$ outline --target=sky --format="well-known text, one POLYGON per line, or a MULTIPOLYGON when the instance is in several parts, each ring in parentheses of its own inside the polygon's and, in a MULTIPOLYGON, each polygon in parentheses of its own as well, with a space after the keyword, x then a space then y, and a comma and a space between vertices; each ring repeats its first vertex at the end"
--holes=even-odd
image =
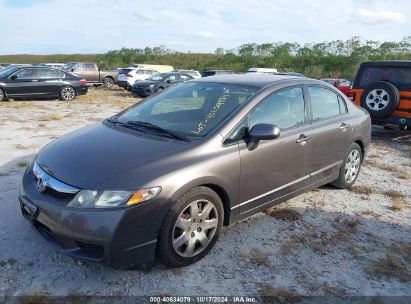
POLYGON ((214 52, 216 48, 232 49, 249 42, 261 43, 282 41, 303 43, 328 41, 340 39, 346 40, 354 36, 360 36, 366 40, 387 41, 399 41, 406 36, 411 36, 411 0, 237 0, 176 0, 172 1, 158 0, 0 0, 0 54, 42 54, 99 53, 122 48, 141 48, 165 45, 172 50, 186 52, 214 52))

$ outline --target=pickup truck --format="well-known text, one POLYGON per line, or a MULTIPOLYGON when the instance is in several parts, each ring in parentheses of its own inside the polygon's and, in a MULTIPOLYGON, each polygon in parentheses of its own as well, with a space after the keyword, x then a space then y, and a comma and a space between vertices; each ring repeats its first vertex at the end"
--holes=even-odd
POLYGON ((64 65, 61 69, 67 72, 71 72, 76 75, 80 76, 86 79, 87 83, 93 85, 102 85, 107 88, 111 88, 118 80, 118 76, 117 71, 112 70, 110 71, 106 71, 100 70, 96 63, 88 62, 71 62, 64 65))

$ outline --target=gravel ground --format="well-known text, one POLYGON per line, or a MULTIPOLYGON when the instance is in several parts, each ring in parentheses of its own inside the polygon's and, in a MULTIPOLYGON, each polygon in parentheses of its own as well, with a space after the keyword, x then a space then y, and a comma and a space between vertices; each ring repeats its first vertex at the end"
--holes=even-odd
POLYGON ((17 196, 21 178, 26 165, 42 147, 54 139, 77 128, 99 121, 136 102, 128 93, 119 89, 106 90, 93 88, 88 95, 80 97, 70 104, 55 100, 39 101, 11 101, 0 105, 0 297, 16 295, 202 295, 237 295, 260 296, 321 295, 342 296, 411 295, 411 133, 374 128, 372 147, 355 187, 349 191, 326 186, 295 198, 265 213, 261 213, 224 229, 215 247, 208 256, 196 264, 180 269, 167 269, 158 262, 151 269, 127 271, 114 270, 104 266, 80 262, 55 252, 28 224, 21 216, 17 196))

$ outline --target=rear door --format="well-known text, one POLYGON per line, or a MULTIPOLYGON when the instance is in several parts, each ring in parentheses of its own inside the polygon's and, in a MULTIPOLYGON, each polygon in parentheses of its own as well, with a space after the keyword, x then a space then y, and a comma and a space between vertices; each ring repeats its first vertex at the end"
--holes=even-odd
POLYGON ((38 86, 37 69, 31 68, 24 68, 11 75, 8 79, 7 94, 10 96, 15 96, 34 95, 39 93, 38 86))
POLYGON ((339 94, 328 88, 314 85, 306 86, 307 96, 310 102, 310 116, 312 132, 312 156, 307 165, 314 174, 313 177, 316 181, 329 178, 339 168, 347 150, 352 133, 352 123, 344 100, 339 94))
POLYGON ((62 82, 65 77, 65 73, 62 72, 54 69, 39 69, 38 73, 38 77, 39 93, 44 94, 58 95, 60 91, 62 84, 62 82))
POLYGON ((250 150, 246 142, 240 142, 239 146, 241 162, 240 189, 241 213, 247 213, 263 207, 275 200, 304 187, 308 179, 309 170, 307 163, 311 156, 312 145, 310 125, 306 123, 306 105, 301 86, 282 89, 273 93, 261 101, 248 116, 248 129, 259 123, 276 124, 282 130, 279 138, 272 140, 260 141, 256 149, 250 150))

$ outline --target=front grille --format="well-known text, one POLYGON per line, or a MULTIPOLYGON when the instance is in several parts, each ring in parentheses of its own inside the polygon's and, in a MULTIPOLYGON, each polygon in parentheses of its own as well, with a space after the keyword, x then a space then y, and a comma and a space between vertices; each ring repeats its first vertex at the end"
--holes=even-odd
POLYGON ((44 192, 44 193, 53 197, 60 200, 65 200, 72 199, 74 198, 76 194, 61 192, 55 190, 49 187, 48 186, 44 192))

